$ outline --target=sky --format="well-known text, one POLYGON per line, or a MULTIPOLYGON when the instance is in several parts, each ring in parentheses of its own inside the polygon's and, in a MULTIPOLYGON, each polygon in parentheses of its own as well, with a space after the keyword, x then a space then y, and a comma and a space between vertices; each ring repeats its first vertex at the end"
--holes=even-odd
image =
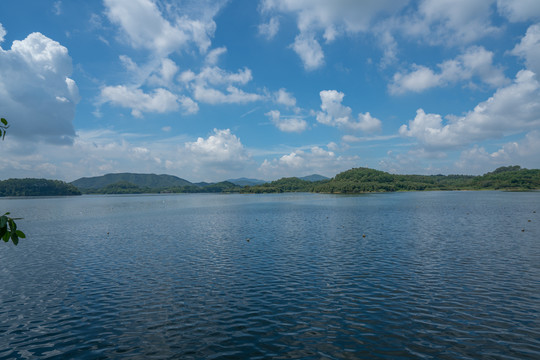
POLYGON ((267 180, 318 173, 330 177, 354 167, 367 167, 398 174, 482 174, 508 164, 540 169, 540 0, 529 0, 175 0, 1 0, 0 5, 0 115, 11 123, 4 141, 0 143, 0 179, 32 177, 72 181, 79 178, 118 172, 169 174, 194 182, 246 177, 267 180))

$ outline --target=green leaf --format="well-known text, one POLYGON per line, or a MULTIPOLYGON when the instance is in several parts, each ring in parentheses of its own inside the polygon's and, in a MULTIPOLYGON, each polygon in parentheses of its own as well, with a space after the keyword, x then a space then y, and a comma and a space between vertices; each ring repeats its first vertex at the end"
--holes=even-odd
POLYGON ((7 216, 1 216, 0 219, 0 228, 2 228, 6 227, 7 222, 8 220, 7 216))
POLYGON ((18 230, 16 230, 16 233, 19 238, 26 238, 26 236, 22 231, 18 230))
POLYGON ((17 226, 13 219, 9 218, 8 217, 8 222, 10 229, 11 232, 15 232, 17 230, 17 226))
POLYGON ((4 227, 0 227, 0 239, 4 237, 3 236, 7 233, 7 226, 2 226, 4 227))
POLYGON ((7 126, 8 123, 6 119, 5 118, 1 118, 1 120, 0 120, 3 124, 7 126))
POLYGON ((8 242, 10 238, 10 233, 8 230, 3 236, 3 238, 2 236, 4 242, 8 242))
POLYGON ((13 241, 14 245, 17 245, 19 241, 19 239, 16 233, 14 232, 12 232, 11 235, 12 243, 13 241))

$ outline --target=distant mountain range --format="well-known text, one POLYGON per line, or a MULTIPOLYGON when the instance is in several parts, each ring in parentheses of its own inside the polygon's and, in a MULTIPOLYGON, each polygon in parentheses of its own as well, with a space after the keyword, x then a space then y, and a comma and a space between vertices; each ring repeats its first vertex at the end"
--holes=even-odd
POLYGON ((540 189, 540 169, 524 169, 519 166, 499 167, 493 171, 480 176, 462 175, 398 175, 367 168, 354 168, 338 174, 331 179, 316 174, 299 178, 295 177, 283 178, 270 182, 255 179, 241 178, 215 183, 192 183, 184 179, 170 175, 123 173, 81 178, 70 183, 55 180, 35 179, 10 179, 0 182, 0 196, 46 196, 89 194, 130 194, 153 193, 269 193, 292 192, 340 193, 356 194, 354 193, 436 190, 500 190, 523 191, 540 189))

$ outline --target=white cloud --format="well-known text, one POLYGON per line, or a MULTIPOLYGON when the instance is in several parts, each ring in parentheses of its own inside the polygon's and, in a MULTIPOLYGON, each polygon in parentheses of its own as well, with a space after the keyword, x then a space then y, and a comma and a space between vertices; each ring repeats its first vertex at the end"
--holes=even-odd
POLYGON ((239 70, 235 73, 229 72, 213 65, 212 67, 204 67, 202 70, 195 78, 197 81, 215 85, 233 84, 235 83, 244 85, 252 80, 252 74, 250 69, 246 68, 239 70))
POLYGON ((210 15, 194 19, 184 13, 162 14, 156 3, 150 0, 104 0, 107 15, 110 21, 120 26, 129 44, 135 48, 149 50, 161 56, 166 56, 175 51, 182 50, 190 43, 194 43, 203 54, 211 44, 210 38, 214 35, 216 25, 212 18, 217 10, 216 8, 210 15), (166 19, 163 15, 169 15, 170 19, 166 19))
POLYGON ((459 81, 470 80, 474 77, 478 78, 484 83, 494 87, 502 85, 508 82, 501 68, 493 65, 493 53, 484 49, 483 47, 470 47, 465 53, 451 60, 449 60, 437 65, 440 70, 438 73, 424 66, 413 64, 413 70, 407 73, 396 73, 393 77, 393 81, 389 86, 389 91, 393 94, 400 94, 408 91, 417 92, 421 92, 434 87, 448 86, 459 81))
POLYGON ((195 99, 201 102, 209 104, 243 104, 256 101, 261 100, 262 96, 252 93, 247 93, 232 85, 227 87, 225 92, 212 88, 205 87, 204 85, 199 84, 195 84, 193 94, 195 99))
POLYGON ((538 155, 540 152, 540 132, 537 130, 529 132, 521 141, 514 141, 505 144, 495 151, 490 153, 483 147, 476 145, 469 149, 465 150, 461 153, 460 158, 455 164, 457 168, 464 169, 478 173, 484 173, 492 170, 497 167, 515 164, 519 164, 524 167, 531 168, 540 168, 540 159, 538 155))
POLYGON ((146 81, 150 85, 155 86, 172 87, 174 78, 179 69, 175 62, 167 58, 161 60, 159 68, 150 75, 146 81))
MULTIPOLYGON (((268 14, 284 13, 296 16, 299 33, 296 37, 292 47, 302 60, 305 69, 309 71, 316 69, 324 65, 324 52, 318 40, 319 35, 328 43, 345 34, 354 34, 372 31, 374 20, 380 16, 396 14, 407 4, 409 0, 369 0, 361 1, 339 0, 330 1, 324 0, 299 1, 295 0, 262 0, 261 5, 261 13, 268 14)), ((259 29, 267 33, 274 34, 269 30, 275 28, 262 24, 259 29)))
MULTIPOLYGON (((178 100, 178 96, 165 89, 161 88, 156 89, 150 94, 143 92, 143 90, 136 88, 131 88, 121 85, 117 86, 107 86, 101 89, 101 98, 103 102, 109 102, 116 105, 132 109, 132 115, 136 117, 142 117, 144 112, 163 113, 178 110, 179 106, 178 100)), ((186 102, 185 98, 182 102, 186 102)))
POLYGON ((461 45, 473 42, 487 35, 496 33, 499 30, 491 24, 490 17, 492 13, 491 7, 495 0, 423 0, 419 3, 417 12, 409 19, 405 19, 402 28, 407 34, 423 38, 430 43, 448 45, 461 45))
POLYGON ((459 147, 476 141, 499 137, 534 129, 540 127, 540 84, 532 71, 522 70, 517 74, 513 83, 497 90, 493 96, 478 105, 464 116, 447 116, 446 125, 440 114, 426 114, 422 109, 418 110, 414 120, 409 121, 409 125, 402 125, 399 133, 403 136, 416 138, 422 146, 432 149, 439 149, 459 147))
POLYGON ((292 47, 302 60, 304 67, 307 71, 311 71, 316 69, 320 67, 324 64, 324 55, 322 49, 320 45, 313 35, 301 34, 295 38, 295 41, 292 47))
POLYGON ((540 2, 536 0, 497 0, 497 4, 498 10, 501 14, 507 17, 510 21, 514 22, 531 20, 540 18, 540 2))
POLYGON ((324 90, 320 92, 321 104, 321 111, 316 113, 316 120, 320 123, 327 125, 369 132, 380 130, 381 126, 381 122, 379 119, 373 118, 369 112, 358 115, 358 121, 353 121, 351 108, 343 105, 342 104, 344 93, 333 90, 324 90))
MULTIPOLYGON (((72 122, 74 118, 76 106, 80 99, 76 83, 70 78, 72 70, 72 61, 67 48, 40 33, 32 33, 21 41, 14 41, 10 50, 5 50, 0 47, 0 100, 1 115, 7 118, 11 126, 9 132, 11 136, 21 137, 28 140, 41 140, 53 143, 72 143, 75 133, 72 122)), ((6 33, 0 26, 0 33, 6 33)))
POLYGON ((264 23, 259 25, 258 30, 259 30, 259 34, 265 37, 270 40, 270 39, 274 38, 277 33, 279 30, 280 22, 279 24, 279 19, 276 17, 272 17, 269 21, 268 23, 264 23))
POLYGON ((295 132, 300 133, 307 129, 308 125, 306 121, 301 118, 297 117, 283 117, 278 110, 273 110, 265 114, 267 116, 271 119, 273 123, 280 131, 287 132, 295 132))
POLYGON ((354 124, 354 128, 357 128, 362 131, 365 132, 372 133, 370 132, 380 131, 381 129, 382 124, 380 120, 371 116, 371 115, 368 111, 364 114, 360 113, 358 116, 358 122, 354 124))
POLYGON ((519 56, 524 58, 528 69, 534 72, 540 78, 540 24, 536 24, 529 27, 527 31, 525 36, 521 39, 520 43, 516 45, 512 51, 512 54, 519 56))
POLYGON ((372 23, 373 19, 383 13, 393 13, 399 11, 403 6, 407 4, 408 0, 367 0, 361 1, 339 0, 330 1, 324 0, 312 0, 308 1, 288 0, 263 0, 261 6, 262 12, 271 12, 275 11, 295 14, 297 17, 297 24, 300 32, 308 31, 316 29, 323 32, 327 41, 331 41, 338 35, 345 33, 356 33, 362 31, 367 31, 372 23))
POLYGON ((293 95, 286 91, 286 89, 282 88, 275 92, 274 95, 274 102, 277 104, 283 105, 287 107, 295 107, 296 105, 296 99, 293 95))
POLYGON ((316 173, 327 176, 334 176, 335 174, 350 168, 357 164, 358 157, 346 157, 338 156, 332 151, 326 150, 318 146, 313 146, 307 151, 299 149, 275 159, 267 160, 266 158, 258 170, 268 178, 275 178, 297 176, 303 176, 316 173))
POLYGON ((221 47, 214 49, 209 52, 206 57, 206 63, 210 65, 216 65, 218 61, 220 56, 226 53, 227 51, 226 47, 221 47))
POLYGON ((250 156, 238 137, 231 133, 230 129, 214 129, 214 133, 207 138, 200 137, 194 142, 186 142, 185 147, 186 151, 190 154, 192 159, 198 163, 197 169, 209 167, 211 171, 223 172, 234 169, 239 170, 245 167, 247 162, 250 161, 250 156))
MULTIPOLYGON (((37 143, 30 144, 21 142, 14 137, 2 145, 3 155, 0 159, 0 168, 15 177, 40 177, 61 179, 71 181, 84 176, 96 176, 111 172, 133 172, 135 168, 140 173, 166 173, 176 175, 191 181, 221 181, 238 175, 239 171, 247 171, 255 166, 249 154, 238 138, 228 130, 215 130, 210 136, 191 141, 185 136, 169 137, 161 138, 162 134, 157 137, 142 135, 121 133, 110 130, 101 129, 89 131, 78 131, 72 145, 58 146, 57 144, 37 143)), ((171 131, 166 126, 164 132, 171 131)))
POLYGON ((4 40, 4 38, 7 33, 2 24, 1 22, 0 25, 0 45, 4 40))
POLYGON ((322 101, 321 107, 322 111, 317 112, 316 120, 321 123, 332 126, 344 125, 350 122, 352 112, 351 108, 341 105, 344 97, 344 93, 333 90, 324 90, 320 92, 321 103, 322 101))
POLYGON ((179 101, 183 110, 185 114, 195 114, 199 111, 199 107, 197 103, 190 98, 186 96, 180 96, 179 101))
POLYGON ((262 100, 263 96, 253 93, 245 92, 232 84, 246 85, 252 78, 251 70, 247 68, 239 70, 235 73, 232 73, 215 66, 210 67, 204 67, 199 74, 195 74, 191 69, 186 71, 179 75, 179 80, 183 82, 192 90, 194 98, 198 101, 209 104, 242 104, 262 100))

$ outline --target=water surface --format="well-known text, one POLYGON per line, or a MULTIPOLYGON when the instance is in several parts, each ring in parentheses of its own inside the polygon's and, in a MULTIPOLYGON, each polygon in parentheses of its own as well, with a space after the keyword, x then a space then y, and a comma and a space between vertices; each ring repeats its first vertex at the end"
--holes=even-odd
POLYGON ((90 196, 57 198, 0 199, 0 209, 25 218, 18 225, 29 236, 16 247, 5 243, 0 248, 0 359, 123 358, 236 359, 240 358, 315 359, 411 359, 540 359, 540 193, 482 192, 421 192, 343 196, 308 194, 254 195, 222 195, 198 194, 135 196, 90 196))

